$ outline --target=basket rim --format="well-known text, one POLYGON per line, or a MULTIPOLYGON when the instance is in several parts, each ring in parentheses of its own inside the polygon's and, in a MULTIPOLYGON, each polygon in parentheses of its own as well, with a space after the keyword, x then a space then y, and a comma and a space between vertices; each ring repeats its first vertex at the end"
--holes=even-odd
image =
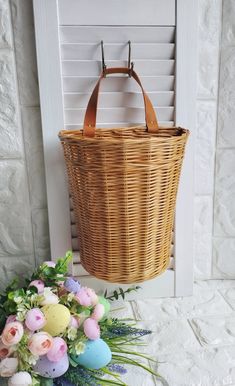
POLYGON ((130 132, 134 130, 139 131, 137 130, 142 130, 146 128, 145 126, 132 126, 130 127, 123 127, 101 128, 103 127, 96 128, 96 134, 100 134, 93 137, 86 137, 82 135, 84 129, 70 130, 63 129, 59 131, 58 136, 61 141, 67 140, 71 141, 75 140, 75 141, 79 139, 81 141, 92 142, 96 141, 101 142, 120 142, 120 140, 125 141, 139 142, 143 142, 143 140, 156 141, 173 141, 189 135, 190 133, 189 129, 183 128, 179 126, 165 127, 159 127, 159 131, 169 131, 169 135, 172 130, 179 131, 178 135, 159 136, 158 134, 148 133, 146 130, 146 135, 140 136, 136 135, 136 137, 126 136, 116 136, 112 135, 108 136, 101 136, 102 132, 110 133, 119 131, 121 132, 130 129, 130 132))

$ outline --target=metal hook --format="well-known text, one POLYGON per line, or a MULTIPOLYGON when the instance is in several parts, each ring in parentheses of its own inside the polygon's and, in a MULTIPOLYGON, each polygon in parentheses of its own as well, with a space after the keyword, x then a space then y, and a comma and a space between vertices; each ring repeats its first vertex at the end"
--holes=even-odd
MULTIPOLYGON (((128 61, 129 77, 131 77, 133 72, 134 64, 131 60, 131 42, 129 39, 128 44, 129 50, 128 57, 128 61)), ((101 47, 102 63, 103 76, 105 77, 106 75, 106 71, 107 67, 105 63, 104 52, 104 44, 102 39, 101 43, 101 47)))
POLYGON ((105 72, 107 67, 105 63, 104 54, 104 44, 102 39, 101 43, 101 47, 102 61, 102 66, 103 74, 105 77, 105 72))
POLYGON ((129 39, 128 44, 129 47, 128 60, 129 76, 130 77, 132 76, 133 68, 134 68, 134 64, 135 63, 131 62, 131 42, 129 39))

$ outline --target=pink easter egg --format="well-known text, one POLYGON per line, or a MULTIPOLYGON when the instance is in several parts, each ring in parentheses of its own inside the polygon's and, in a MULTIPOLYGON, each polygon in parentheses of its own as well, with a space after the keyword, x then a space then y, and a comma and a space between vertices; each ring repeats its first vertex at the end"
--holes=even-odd
POLYGON ((91 318, 89 318, 85 320, 83 325, 84 329, 84 332, 87 337, 91 340, 95 340, 99 338, 100 338, 100 328, 96 320, 91 318))

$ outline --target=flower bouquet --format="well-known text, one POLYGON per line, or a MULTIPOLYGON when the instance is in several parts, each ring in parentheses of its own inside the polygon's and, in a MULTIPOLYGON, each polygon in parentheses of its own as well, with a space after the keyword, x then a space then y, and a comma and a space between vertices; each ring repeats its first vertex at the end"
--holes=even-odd
POLYGON ((129 320, 122 320, 113 318, 109 315, 110 309, 110 300, 116 299, 120 296, 124 299, 125 293, 139 288, 137 287, 131 288, 126 291, 120 289, 111 296, 98 296, 93 289, 82 287, 78 281, 67 275, 68 265, 72 257, 71 252, 67 252, 66 256, 55 263, 51 261, 43 263, 32 276, 30 280, 26 280, 24 286, 20 288, 16 280, 7 287, 4 294, 0 294, 0 382, 7 378, 8 386, 17 386, 42 385, 46 386, 125 385, 121 378, 122 374, 126 372, 125 364, 138 366, 158 377, 150 368, 139 362, 138 357, 150 359, 141 354, 130 349, 134 345, 138 344, 138 340, 143 336, 151 333, 151 331, 135 328, 129 320))

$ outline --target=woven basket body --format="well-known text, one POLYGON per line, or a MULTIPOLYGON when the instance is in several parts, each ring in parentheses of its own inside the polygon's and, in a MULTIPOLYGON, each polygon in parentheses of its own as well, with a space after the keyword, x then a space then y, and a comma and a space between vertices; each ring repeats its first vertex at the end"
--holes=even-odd
POLYGON ((185 146, 188 135, 188 130, 180 128, 159 128, 155 131, 150 132, 144 127, 134 127, 130 128, 104 129, 96 129, 94 135, 84 135, 84 130, 70 131, 63 130, 58 134, 63 146, 70 187, 80 240, 81 263, 88 272, 96 277, 110 282, 129 283, 140 282, 153 278, 164 271, 169 265, 172 232, 177 191, 185 146))

